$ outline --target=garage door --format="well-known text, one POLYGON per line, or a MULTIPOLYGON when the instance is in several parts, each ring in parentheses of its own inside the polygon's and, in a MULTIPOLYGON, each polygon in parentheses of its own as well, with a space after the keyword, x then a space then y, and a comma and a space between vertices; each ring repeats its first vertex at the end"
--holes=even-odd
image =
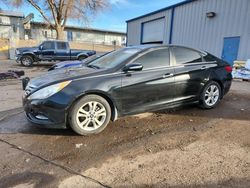
POLYGON ((0 60, 4 60, 9 58, 9 43, 8 39, 1 39, 0 37, 0 60))
POLYGON ((142 42, 143 44, 152 43, 163 43, 164 32, 165 28, 165 18, 161 18, 153 21, 146 22, 142 24, 142 42))

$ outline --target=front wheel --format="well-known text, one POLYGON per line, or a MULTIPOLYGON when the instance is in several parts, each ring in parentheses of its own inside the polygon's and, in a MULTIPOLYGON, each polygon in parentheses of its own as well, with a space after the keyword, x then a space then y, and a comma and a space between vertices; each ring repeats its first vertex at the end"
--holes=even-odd
POLYGON ((32 57, 28 55, 26 55, 22 57, 21 60, 21 64, 26 67, 28 67, 32 66, 32 65, 34 61, 32 57))
POLYGON ((95 134, 99 133, 105 129, 109 122, 111 117, 111 109, 108 102, 103 98, 97 95, 88 95, 76 102, 76 103, 71 109, 69 113, 69 122, 72 129, 77 133, 81 135, 86 135, 95 134))
POLYGON ((206 109, 210 109, 215 107, 219 102, 222 97, 222 91, 220 86, 217 82, 213 81, 211 81, 205 86, 201 95, 201 107, 206 109))

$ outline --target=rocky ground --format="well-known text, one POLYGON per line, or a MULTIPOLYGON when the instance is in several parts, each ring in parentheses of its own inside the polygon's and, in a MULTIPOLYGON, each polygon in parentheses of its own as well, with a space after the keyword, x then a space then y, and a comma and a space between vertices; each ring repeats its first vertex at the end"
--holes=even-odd
MULTIPOLYGON (((0 187, 125 187, 226 187, 250 187, 250 82, 234 81, 230 92, 214 110, 202 110, 195 106, 153 113, 148 113, 137 116, 122 118, 115 122, 110 123, 108 127, 100 134, 87 137, 78 136, 70 130, 52 130, 37 128, 27 122, 21 107, 21 99, 22 93, 20 80, 5 80, 0 82, 0 168, 0 187)), ((23 68, 11 62, 0 63, 1 72, 11 69, 24 69, 27 76, 33 77, 47 71, 48 66, 36 66, 32 68, 23 68)))

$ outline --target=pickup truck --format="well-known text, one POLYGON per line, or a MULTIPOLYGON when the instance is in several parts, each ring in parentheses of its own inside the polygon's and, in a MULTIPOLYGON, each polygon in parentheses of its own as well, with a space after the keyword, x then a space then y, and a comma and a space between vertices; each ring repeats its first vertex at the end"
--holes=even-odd
POLYGON ((95 51, 91 51, 81 50, 70 49, 69 44, 68 42, 60 41, 45 41, 36 47, 18 48, 15 50, 16 58, 17 63, 21 63, 22 65, 27 67, 32 66, 34 62, 49 61, 59 61, 78 60, 82 60, 86 58, 96 54, 96 52, 95 51))

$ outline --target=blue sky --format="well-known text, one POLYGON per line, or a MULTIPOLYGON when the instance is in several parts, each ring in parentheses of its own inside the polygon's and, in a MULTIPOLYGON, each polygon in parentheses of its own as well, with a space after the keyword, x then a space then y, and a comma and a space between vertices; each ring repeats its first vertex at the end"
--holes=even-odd
MULTIPOLYGON (((133 18, 171 5, 172 5, 180 2, 184 0, 109 0, 110 6, 104 10, 93 17, 88 24, 84 23, 73 22, 69 22, 68 25, 75 25, 84 27, 84 26, 102 29, 120 31, 126 32, 126 21, 133 18)), ((0 8, 4 10, 12 10, 22 12, 26 15, 31 12, 35 13, 35 21, 42 21, 42 19, 39 15, 34 8, 27 6, 14 9, 6 4, 0 3, 0 8)))

